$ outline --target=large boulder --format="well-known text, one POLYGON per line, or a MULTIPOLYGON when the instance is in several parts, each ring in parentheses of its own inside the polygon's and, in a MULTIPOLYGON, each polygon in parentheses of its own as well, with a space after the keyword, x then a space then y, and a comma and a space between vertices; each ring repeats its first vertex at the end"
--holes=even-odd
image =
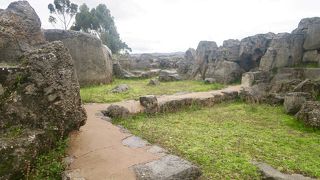
POLYGON ((273 33, 270 33, 266 34, 259 34, 242 39, 240 43, 239 58, 239 63, 240 67, 246 71, 248 71, 255 68, 259 66, 261 58, 265 53, 271 41, 275 35, 273 33))
POLYGON ((220 59, 230 61, 239 61, 240 45, 240 41, 238 40, 231 39, 223 41, 223 46, 219 48, 220 59))
POLYGON ((308 101, 304 103, 301 109, 297 114, 297 118, 303 122, 308 126, 310 126, 316 128, 320 128, 320 102, 318 101, 308 101))
MULTIPOLYGON (((303 30, 306 36, 306 38, 304 42, 303 47, 306 50, 316 50, 320 48, 320 18, 316 17, 318 18, 313 18, 303 19, 301 24, 303 24, 304 28, 303 30)), ((299 25, 300 27, 300 24, 299 25)))
POLYGON ((309 93, 299 92, 292 92, 294 93, 290 93, 286 94, 286 95, 284 99, 284 108, 287 113, 291 114, 295 114, 300 110, 302 106, 306 101, 311 99, 311 95, 309 93))
POLYGON ((159 81, 163 82, 172 81, 180 81, 181 79, 181 78, 177 72, 173 70, 169 71, 171 70, 161 70, 159 76, 159 81))
POLYGON ((46 42, 41 31, 41 22, 39 18, 34 10, 27 1, 20 1, 11 3, 6 10, 0 10, 0 64, 15 64, 20 62, 19 57, 26 51, 32 49, 32 45, 36 45, 46 42))
POLYGON ((190 48, 185 52, 184 59, 178 62, 178 68, 177 70, 180 75, 185 77, 185 79, 187 79, 191 78, 192 74, 193 66, 195 62, 196 56, 196 50, 192 48, 190 48))
POLYGON ((312 50, 310 51, 306 51, 303 55, 303 57, 302 62, 305 63, 318 63, 320 68, 320 52, 317 50, 312 50))
POLYGON ((200 41, 197 48, 196 53, 196 61, 192 71, 192 76, 195 77, 198 73, 201 75, 202 79, 205 79, 206 71, 211 68, 210 67, 209 63, 215 63, 216 59, 217 61, 218 51, 218 47, 215 41, 200 41))
POLYGON ((86 114, 81 105, 80 90, 76 75, 73 66, 73 61, 68 51, 61 42, 54 42, 52 43, 43 45, 37 49, 26 53, 23 57, 23 62, 14 70, 10 68, 0 68, 1 77, 6 77, 0 80, 5 92, 0 96, 0 112, 1 116, 0 121, 0 134, 4 133, 0 139, 0 154, 1 164, 0 179, 10 179, 14 177, 22 177, 27 163, 32 164, 39 153, 41 153, 52 148, 59 139, 73 130, 77 130, 80 126, 85 124, 86 118, 86 114), (19 135, 12 135, 12 129, 18 129, 19 135))
POLYGON ((280 33, 282 34, 277 34, 272 40, 270 46, 265 54, 262 58, 261 60, 259 69, 264 71, 268 71, 274 69, 272 68, 289 67, 301 63, 303 54, 303 50, 302 45, 303 45, 304 37, 302 34, 298 34, 280 33))
POLYGON ((73 61, 68 51, 61 42, 46 43, 40 28, 41 23, 38 16, 27 1, 19 1, 10 4, 7 10, 0 10, 0 55, 0 87, 0 157, 1 161, 0 166, 0 179, 25 179, 24 175, 29 174, 31 169, 34 165, 35 160, 38 156, 54 147, 61 138, 68 135, 71 131, 79 129, 81 125, 84 125, 86 120, 86 114, 81 105, 80 92, 80 88, 74 68, 73 61))
POLYGON ((137 78, 137 76, 130 72, 122 68, 121 64, 118 62, 114 62, 113 65, 113 75, 118 78, 124 79, 128 79, 137 78))
POLYGON ((243 71, 237 63, 229 61, 222 60, 217 62, 216 63, 215 67, 212 67, 206 71, 206 73, 205 77, 207 77, 215 79, 215 81, 221 83, 225 83, 225 84, 234 82, 240 79, 243 72, 243 71))
POLYGON ((55 29, 45 30, 43 31, 47 41, 54 41, 59 40, 63 42, 64 46, 68 48, 71 55, 73 59, 79 82, 81 86, 89 85, 110 83, 112 80, 112 64, 111 51, 104 45, 102 43, 100 39, 92 35, 86 33, 74 31, 59 30, 55 29))

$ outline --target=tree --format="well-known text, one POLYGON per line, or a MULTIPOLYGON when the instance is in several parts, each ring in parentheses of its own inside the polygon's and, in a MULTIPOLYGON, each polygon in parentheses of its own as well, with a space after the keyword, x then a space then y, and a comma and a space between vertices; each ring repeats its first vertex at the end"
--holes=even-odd
POLYGON ((127 44, 120 39, 120 36, 115 25, 114 19, 111 15, 110 11, 105 4, 99 4, 97 7, 90 10, 86 4, 80 5, 80 12, 77 13, 75 19, 75 25, 70 28, 73 30, 82 31, 96 35, 100 38, 103 43, 108 46, 113 53, 118 53, 122 50, 127 51, 131 51, 127 44))
POLYGON ((58 21, 62 24, 63 28, 63 29, 67 30, 68 29, 73 18, 76 14, 78 10, 78 5, 70 2, 70 0, 54 0, 54 4, 50 3, 48 6, 49 12, 50 10, 49 22, 54 25, 57 24, 58 21))

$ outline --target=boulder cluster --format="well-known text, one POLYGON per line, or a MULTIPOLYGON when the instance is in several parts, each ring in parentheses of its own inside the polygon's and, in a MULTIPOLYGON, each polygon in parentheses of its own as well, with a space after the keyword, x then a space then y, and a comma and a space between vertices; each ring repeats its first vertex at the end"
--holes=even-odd
POLYGON ((216 82, 223 83, 230 83, 239 81, 243 73, 251 71, 271 71, 285 67, 292 67, 306 65, 320 66, 319 56, 320 42, 319 38, 320 34, 320 18, 305 18, 307 19, 302 19, 297 28, 291 33, 281 33, 277 34, 271 33, 263 34, 259 34, 242 39, 241 41, 232 39, 224 41, 222 46, 218 47, 214 41, 201 41, 196 50, 192 49, 187 50, 185 54, 185 59, 184 63, 181 63, 178 70, 181 75, 187 78, 193 78, 200 79, 213 78, 216 82))
POLYGON ((53 148, 63 137, 68 135, 71 131, 79 129, 86 121, 86 114, 81 104, 80 93, 80 89, 72 57, 61 41, 47 42, 41 30, 41 23, 39 18, 34 10, 27 1, 18 1, 10 4, 6 10, 0 10, 0 115, 0 179, 24 179, 31 171, 37 156, 53 148))

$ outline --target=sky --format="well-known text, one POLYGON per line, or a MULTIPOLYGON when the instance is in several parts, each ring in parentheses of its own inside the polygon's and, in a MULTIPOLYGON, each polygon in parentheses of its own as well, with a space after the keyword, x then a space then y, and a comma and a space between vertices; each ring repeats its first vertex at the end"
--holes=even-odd
MULTIPOLYGON (((80 5, 85 2, 91 9, 101 3, 106 4, 114 17, 117 28, 121 38, 125 42, 132 48, 133 53, 168 52, 186 51, 189 47, 196 48, 199 41, 204 40, 216 41, 218 45, 222 45, 223 40, 232 39, 240 39, 260 33, 275 32, 273 33, 290 32, 297 27, 299 22, 302 18, 320 16, 320 0, 70 0, 74 3, 80 5)), ((54 27, 48 22, 49 12, 46 6, 54 0, 28 0, 38 14, 42 22, 42 28, 49 29, 54 27)), ((0 0, 0 8, 5 9, 12 0, 0 0)))

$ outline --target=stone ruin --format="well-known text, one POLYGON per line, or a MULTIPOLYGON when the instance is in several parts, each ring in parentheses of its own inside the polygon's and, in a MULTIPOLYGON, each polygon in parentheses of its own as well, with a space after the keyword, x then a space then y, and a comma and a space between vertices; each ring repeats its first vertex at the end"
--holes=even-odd
POLYGON ((55 147, 56 143, 72 131, 80 128, 86 121, 86 114, 81 104, 79 85, 72 58, 68 51, 61 41, 47 42, 41 30, 41 23, 39 18, 34 10, 27 1, 18 1, 10 4, 6 10, 0 10, 0 115, 0 179, 22 179, 28 175, 34 164, 35 158, 41 154, 55 147))

